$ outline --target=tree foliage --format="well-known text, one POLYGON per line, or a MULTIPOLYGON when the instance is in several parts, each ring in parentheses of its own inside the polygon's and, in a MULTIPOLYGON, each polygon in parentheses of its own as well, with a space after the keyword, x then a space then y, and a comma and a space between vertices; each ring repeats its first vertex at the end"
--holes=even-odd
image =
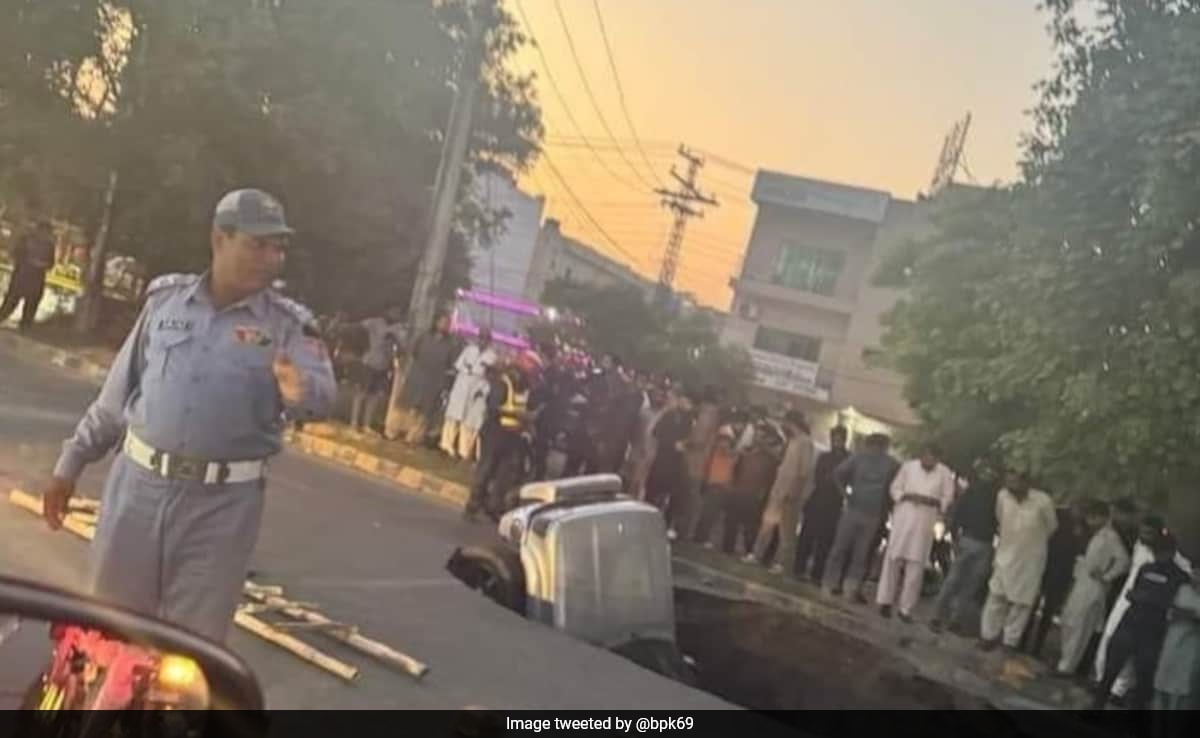
MULTIPOLYGON (((223 191, 239 186, 257 186, 279 194, 298 233, 287 279, 313 307, 358 310, 406 301, 424 239, 432 185, 466 39, 466 6, 460 1, 365 0, 333 3, 316 0, 112 0, 108 3, 1 0, 23 14, 0 40, 0 101, 7 113, 0 127, 0 155, 22 160, 23 167, 6 167, 2 192, 12 198, 50 203, 58 214, 79 223, 96 223, 108 170, 121 172, 112 228, 112 249, 143 259, 152 272, 199 269, 206 260, 210 209, 223 191), (81 115, 68 90, 89 60, 101 60, 115 11, 128 38, 112 76, 107 108, 92 117, 81 115), (44 178, 60 171, 74 173, 80 193, 44 178), (49 120, 62 127, 37 136, 49 120)), ((483 92, 469 161, 520 169, 534 156, 541 135, 540 114, 529 79, 515 75, 507 64, 524 39, 504 11, 495 6, 488 17, 483 92)), ((452 240, 447 289, 464 284, 468 266, 463 245, 484 218, 462 217, 452 240)))
POLYGON ((582 319, 578 329, 571 329, 570 324, 551 327, 562 337, 586 345, 594 351, 615 354, 629 366, 640 371, 669 376, 691 388, 720 387, 731 398, 741 397, 752 372, 749 356, 742 350, 721 345, 719 328, 711 314, 703 311, 675 313, 648 301, 642 288, 630 285, 599 287, 557 279, 547 284, 543 297, 544 302, 563 309, 582 319))
POLYGON ((1100 25, 1081 28, 1072 0, 1046 1, 1059 58, 1054 75, 1042 85, 1042 100, 1033 115, 1034 128, 1026 139, 1022 182, 1011 187, 977 192, 950 190, 934 206, 932 236, 895 253, 878 278, 910 286, 909 297, 889 316, 885 340, 894 364, 908 376, 907 393, 930 433, 950 442, 960 463, 990 457, 1032 468, 1045 484, 1064 495, 1137 495, 1155 503, 1169 498, 1176 511, 1188 499, 1194 512, 1200 463, 1194 451, 1200 439, 1200 346, 1196 333, 1200 312, 1200 65, 1200 3, 1159 0, 1109 0, 1099 4, 1100 25))

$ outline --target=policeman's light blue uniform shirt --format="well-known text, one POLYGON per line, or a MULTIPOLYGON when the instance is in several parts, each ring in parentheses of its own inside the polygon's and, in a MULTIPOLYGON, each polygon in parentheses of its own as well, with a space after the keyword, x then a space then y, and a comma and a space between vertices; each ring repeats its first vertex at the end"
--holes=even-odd
POLYGON ((262 460, 281 451, 284 415, 307 420, 328 415, 336 398, 336 381, 323 343, 305 333, 313 316, 302 306, 268 289, 220 310, 211 303, 205 275, 168 275, 154 280, 149 287, 146 305, 118 354, 98 396, 65 444, 55 469, 55 476, 77 480, 84 466, 100 459, 120 442, 127 427, 144 442, 164 452, 206 461, 262 460), (300 406, 287 406, 280 395, 272 368, 274 357, 279 350, 286 354, 303 376, 305 393, 300 406))

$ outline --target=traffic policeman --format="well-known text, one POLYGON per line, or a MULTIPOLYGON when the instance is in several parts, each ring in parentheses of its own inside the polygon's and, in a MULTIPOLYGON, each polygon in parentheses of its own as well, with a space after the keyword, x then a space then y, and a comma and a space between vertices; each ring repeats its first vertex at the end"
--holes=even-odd
POLYGON ((172 621, 219 642, 224 640, 237 603, 262 520, 267 459, 281 451, 284 423, 328 415, 337 391, 331 364, 308 311, 268 287, 282 270, 290 233, 281 204, 266 192, 246 189, 231 192, 219 201, 212 221, 210 270, 201 275, 166 275, 149 284, 144 308, 117 356, 99 394, 63 447, 44 495, 45 518, 53 530, 60 526, 81 470, 119 446, 104 492, 103 506, 91 552, 93 593, 102 599, 172 621))
POLYGON ((490 377, 490 387, 487 401, 488 411, 481 437, 481 457, 476 467, 474 481, 464 513, 466 520, 473 520, 481 508, 493 517, 499 517, 503 507, 503 499, 507 490, 503 489, 510 466, 524 460, 525 436, 530 427, 529 399, 530 387, 526 370, 515 361, 507 360, 490 377))

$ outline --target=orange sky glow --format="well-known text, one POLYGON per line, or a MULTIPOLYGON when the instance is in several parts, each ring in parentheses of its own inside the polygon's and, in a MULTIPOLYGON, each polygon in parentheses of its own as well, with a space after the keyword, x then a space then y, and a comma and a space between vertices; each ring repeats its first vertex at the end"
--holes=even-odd
POLYGON ((598 0, 629 117, 627 122, 593 0, 503 0, 540 48, 523 48, 516 60, 517 69, 535 72, 547 133, 545 154, 521 182, 524 190, 547 196, 547 215, 563 221, 565 231, 649 276, 658 274, 671 217, 652 192, 680 162, 674 151, 681 142, 708 157, 699 183, 721 203, 688 226, 676 287, 713 306, 729 308, 728 279, 739 269, 755 210, 748 198, 753 169, 763 168, 888 190, 896 197, 911 198, 928 186, 945 133, 968 109, 974 116, 964 159, 976 181, 985 184, 1016 178, 1020 133, 1029 127, 1025 112, 1037 100, 1031 86, 1050 71, 1051 47, 1033 0, 598 0))

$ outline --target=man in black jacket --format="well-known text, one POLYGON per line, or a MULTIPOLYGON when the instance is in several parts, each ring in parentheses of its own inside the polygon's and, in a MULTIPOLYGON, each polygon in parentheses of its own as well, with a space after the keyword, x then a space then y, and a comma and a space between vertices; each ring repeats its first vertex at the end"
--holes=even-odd
POLYGON ((1127 663, 1133 661, 1136 677, 1130 709, 1147 709, 1153 695, 1155 673, 1168 623, 1168 615, 1178 589, 1189 580, 1189 576, 1174 561, 1176 547, 1174 539, 1169 533, 1160 532, 1153 546, 1154 561, 1142 567, 1127 597, 1131 604, 1109 642, 1103 676, 1095 694, 1093 709, 1102 709, 1106 706, 1112 686, 1127 663))
POLYGON ((837 530, 845 495, 834 478, 834 470, 849 457, 846 428, 837 425, 830 432, 830 450, 821 454, 817 460, 814 475, 814 491, 804 508, 795 564, 795 575, 801 579, 808 578, 818 584, 823 581, 826 560, 837 530))
POLYGON ((962 620, 964 610, 971 607, 990 573, 994 538, 997 526, 996 513, 997 484, 978 479, 956 500, 950 513, 950 531, 953 535, 956 556, 947 577, 940 590, 930 628, 935 632, 940 632, 946 623, 954 629, 962 620))

